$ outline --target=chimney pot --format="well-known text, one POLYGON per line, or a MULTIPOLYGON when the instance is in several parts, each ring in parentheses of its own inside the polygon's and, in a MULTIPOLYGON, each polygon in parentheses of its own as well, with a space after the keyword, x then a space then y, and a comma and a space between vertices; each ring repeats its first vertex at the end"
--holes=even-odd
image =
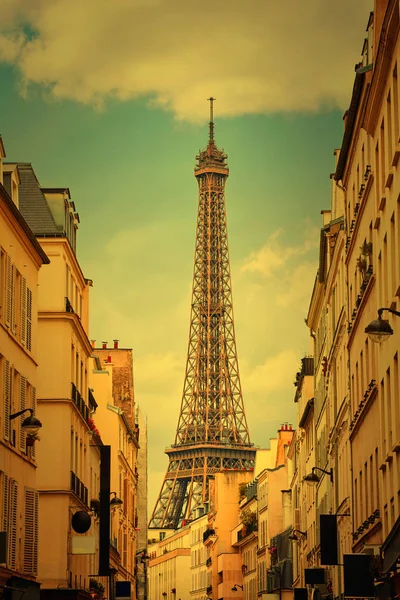
POLYGON ((95 348, 95 340, 91 340, 91 344, 92 348, 95 348))
POLYGON ((118 344, 119 340, 117 339, 112 340, 114 341, 114 349, 118 349, 118 344))
POLYGON ((102 345, 102 349, 106 349, 107 347, 107 342, 104 342, 103 340, 102 345))

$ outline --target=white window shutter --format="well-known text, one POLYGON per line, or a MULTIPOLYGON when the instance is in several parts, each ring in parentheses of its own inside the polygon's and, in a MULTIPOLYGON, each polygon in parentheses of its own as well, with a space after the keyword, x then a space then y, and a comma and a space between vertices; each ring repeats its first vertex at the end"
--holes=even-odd
POLYGON ((39 495, 37 491, 32 489, 26 488, 25 491, 25 512, 24 543, 23 566, 24 573, 36 574, 38 565, 38 505, 39 495))
POLYGON ((16 480, 10 478, 10 503, 9 512, 10 516, 9 520, 8 537, 8 567, 15 570, 17 563, 17 530, 18 512, 17 508, 18 504, 18 484, 16 480))
POLYGON ((1 523, 2 531, 8 531, 9 521, 9 477, 3 472, 2 477, 3 486, 2 487, 3 491, 2 502, 2 519, 1 523))
MULTIPOLYGON (((33 411, 34 416, 36 412, 36 407, 37 403, 36 398, 36 388, 32 386, 31 387, 31 399, 30 405, 34 412, 33 411)), ((31 448, 31 458, 35 459, 35 442, 31 448)))
POLYGON ((15 335, 17 328, 17 306, 16 289, 17 273, 16 266, 12 264, 12 309, 11 326, 11 330, 15 335))
POLYGON ((4 360, 4 426, 3 431, 5 440, 10 440, 10 425, 11 403, 11 391, 10 368, 10 363, 8 360, 4 360))
POLYGON ((26 278, 21 276, 21 303, 20 326, 20 340, 23 345, 27 344, 26 343, 27 317, 27 291, 26 278))
POLYGON ((12 265, 10 256, 6 254, 6 271, 5 276, 6 298, 5 323, 9 327, 11 326, 12 312, 12 265))
MULTIPOLYGON (((22 425, 23 421, 27 418, 27 413, 23 413, 20 418, 20 428, 19 443, 19 447, 21 452, 26 453, 26 432, 23 430, 22 425)), ((26 391, 27 385, 25 376, 20 375, 20 410, 24 410, 26 407, 26 391)))
POLYGON ((27 305, 26 312, 27 316, 26 327, 26 348, 31 351, 32 345, 32 292, 30 288, 27 288, 27 305))

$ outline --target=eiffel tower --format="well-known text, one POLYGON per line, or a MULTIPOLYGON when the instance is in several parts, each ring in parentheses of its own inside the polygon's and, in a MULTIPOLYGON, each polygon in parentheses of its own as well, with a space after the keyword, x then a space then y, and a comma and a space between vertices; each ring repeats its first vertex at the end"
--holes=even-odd
POLYGON ((165 451, 170 461, 148 528, 167 529, 176 529, 197 516, 197 508, 208 502, 209 480, 216 472, 238 470, 254 470, 255 450, 250 438, 245 414, 239 375, 234 325, 224 189, 229 172, 226 154, 217 147, 214 140, 213 98, 210 98, 209 138, 207 147, 196 156, 197 163, 194 173, 198 183, 199 194, 190 326, 188 353, 181 409, 174 444, 165 451))

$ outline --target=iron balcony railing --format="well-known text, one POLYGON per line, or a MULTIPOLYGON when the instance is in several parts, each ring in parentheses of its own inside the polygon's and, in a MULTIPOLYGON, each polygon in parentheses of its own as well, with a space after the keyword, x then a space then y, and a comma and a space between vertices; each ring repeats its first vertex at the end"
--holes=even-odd
POLYGON ((210 536, 215 535, 215 530, 213 529, 207 529, 203 534, 203 544, 210 536))
POLYGON ((72 389, 71 392, 71 397, 74 403, 78 409, 85 421, 87 421, 89 417, 89 409, 80 393, 73 382, 71 382, 72 389))
POLYGON ((74 492, 79 499, 87 505, 88 505, 88 489, 72 470, 70 472, 70 490, 74 492))

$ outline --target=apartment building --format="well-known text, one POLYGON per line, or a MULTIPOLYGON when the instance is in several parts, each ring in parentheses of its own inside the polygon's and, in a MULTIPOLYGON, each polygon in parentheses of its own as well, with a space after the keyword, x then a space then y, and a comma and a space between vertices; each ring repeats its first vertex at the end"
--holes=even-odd
POLYGON ((192 576, 191 567, 192 563, 191 554, 191 527, 191 523, 165 537, 161 535, 162 539, 149 547, 149 560, 148 567, 149 589, 148 594, 149 600, 156 600, 161 598, 163 600, 183 600, 189 597, 192 589, 192 576))
POLYGON ((383 559, 381 575, 396 581, 395 567, 400 555, 400 455, 400 433, 398 352, 400 337, 400 319, 388 310, 383 311, 382 317, 390 323, 393 333, 385 343, 378 344, 371 340, 365 330, 380 308, 399 310, 400 280, 399 224, 400 218, 400 180, 398 162, 400 156, 399 133, 399 98, 398 69, 400 54, 399 27, 399 1, 376 0, 367 25, 367 34, 361 63, 357 65, 350 107, 346 115, 344 137, 334 178, 344 192, 346 215, 346 261, 348 284, 350 395, 351 401, 350 430, 353 500, 353 552, 379 553, 379 548, 383 559))
POLYGON ((354 84, 349 108, 344 117, 344 134, 341 148, 335 152, 336 163, 333 175, 330 208, 322 212, 319 264, 307 319, 312 342, 312 359, 304 359, 296 381, 296 401, 299 407, 299 426, 290 456, 296 465, 292 485, 295 528, 301 531, 294 558, 294 586, 303 588, 307 582, 303 573, 311 567, 323 567, 325 588, 320 590, 323 595, 368 595, 372 592, 393 598, 398 580, 396 569, 400 555, 400 515, 399 444, 400 432, 398 351, 400 336, 399 302, 400 288, 399 213, 400 181, 397 171, 400 154, 398 89, 399 31, 399 1, 376 0, 373 13, 368 18, 361 62, 356 66, 354 84), (347 555, 375 555, 373 563, 364 562, 363 569, 354 580, 358 586, 373 575, 374 583, 369 593, 346 589, 343 562, 350 564, 347 555), (327 515, 334 525, 330 533, 320 530, 320 515, 327 515), (383 323, 390 335, 369 335, 372 320, 378 328, 383 323), (339 548, 327 560, 325 552, 327 542, 339 548), (304 517, 305 510, 312 516, 309 522, 304 517), (306 361, 313 360, 312 368, 306 361), (382 317, 377 318, 378 308, 382 317))
POLYGON ((0 595, 5 588, 28 590, 32 598, 39 598, 38 567, 38 487, 36 474, 38 462, 37 450, 43 430, 37 421, 37 430, 32 429, 30 414, 37 418, 37 398, 38 376, 37 367, 39 344, 38 315, 38 288, 39 274, 43 265, 48 265, 49 260, 20 212, 18 190, 20 181, 18 168, 4 163, 5 153, 3 143, 0 136, 0 349, 0 586, 0 595))
MULTIPOLYGON (((204 534, 208 528, 208 514, 203 514, 191 523, 190 527, 191 533, 190 553, 191 559, 191 582, 190 597, 194 600, 207 600, 207 595, 206 591, 207 585, 207 569, 210 564, 211 559, 207 555, 207 550, 204 545, 203 540, 204 534)), ((204 511, 198 509, 199 513, 204 511)))
MULTIPOLYGON (((111 356, 107 355, 106 362, 102 361, 95 350, 90 360, 89 383, 98 405, 92 417, 93 426, 99 431, 103 443, 111 447, 111 469, 110 488, 111 492, 110 503, 111 510, 110 529, 110 566, 116 572, 113 578, 116 582, 126 582, 132 599, 136 597, 137 588, 135 575, 136 565, 138 524, 137 509, 137 495, 138 481, 136 463, 138 447, 137 430, 133 430, 123 409, 115 405, 113 393, 115 381, 111 356)), ((94 497, 91 501, 95 501, 99 498, 94 497)))
MULTIPOLYGON (((42 583, 42 597, 59 597, 73 589, 76 597, 84 597, 84 590, 88 590, 93 563, 91 554, 82 553, 82 545, 78 540, 79 535, 72 526, 74 514, 80 511, 87 514, 89 498, 98 491, 91 488, 90 455, 99 451, 90 446, 91 436, 88 418, 97 405, 88 387, 88 363, 92 350, 87 334, 89 316, 88 299, 91 282, 84 277, 76 255, 76 240, 79 218, 68 188, 41 188, 31 164, 18 162, 17 166, 20 177, 19 196, 20 210, 51 261, 46 274, 44 269, 39 277, 38 296, 38 382, 37 389, 38 415, 43 425, 40 443, 37 448, 39 504, 39 577, 42 583)), ((90 553, 95 553, 96 526, 95 522, 84 536, 93 538, 90 553)))

